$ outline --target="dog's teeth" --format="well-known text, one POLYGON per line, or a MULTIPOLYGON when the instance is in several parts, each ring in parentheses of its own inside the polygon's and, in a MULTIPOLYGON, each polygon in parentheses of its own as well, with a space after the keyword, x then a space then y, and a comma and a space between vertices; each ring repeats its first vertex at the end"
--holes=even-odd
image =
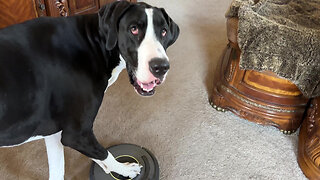
POLYGON ((141 82, 140 86, 143 90, 143 84, 141 82))
POLYGON ((147 89, 143 88, 144 91, 149 92, 153 89, 147 89))

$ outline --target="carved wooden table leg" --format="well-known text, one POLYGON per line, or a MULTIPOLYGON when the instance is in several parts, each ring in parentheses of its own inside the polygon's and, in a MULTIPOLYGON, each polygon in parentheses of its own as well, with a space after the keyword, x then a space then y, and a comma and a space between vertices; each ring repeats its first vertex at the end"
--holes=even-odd
POLYGON ((301 168, 305 175, 311 180, 316 179, 320 180, 320 97, 312 100, 308 113, 304 121, 300 130, 299 139, 299 148, 298 161, 301 168))

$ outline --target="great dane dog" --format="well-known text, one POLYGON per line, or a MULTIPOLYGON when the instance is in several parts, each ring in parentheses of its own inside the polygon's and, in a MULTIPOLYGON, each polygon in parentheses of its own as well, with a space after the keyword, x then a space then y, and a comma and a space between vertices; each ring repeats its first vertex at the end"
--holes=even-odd
POLYGON ((76 150, 90 158, 102 167, 106 173, 115 172, 123 176, 133 178, 139 174, 141 166, 134 163, 120 163, 103 147, 99 144, 93 132, 93 123, 103 98, 105 90, 116 80, 120 72, 126 68, 132 85, 137 93, 143 96, 150 96, 154 94, 155 88, 163 82, 169 69, 169 60, 165 52, 167 48, 175 42, 179 34, 179 28, 162 8, 156 8, 144 3, 130 3, 126 1, 119 1, 103 6, 97 14, 68 17, 52 18, 48 17, 35 19, 0 30, 0 147, 10 147, 20 145, 35 140, 44 138, 47 149, 49 168, 49 179, 54 180, 64 179, 64 153, 63 146, 67 146, 76 150))

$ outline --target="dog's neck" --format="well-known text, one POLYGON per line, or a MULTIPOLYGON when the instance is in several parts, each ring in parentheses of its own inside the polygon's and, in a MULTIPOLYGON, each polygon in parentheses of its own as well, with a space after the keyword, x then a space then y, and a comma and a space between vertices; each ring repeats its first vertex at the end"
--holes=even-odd
POLYGON ((92 14, 90 15, 86 15, 82 16, 84 20, 83 22, 85 27, 85 34, 92 51, 94 52, 98 59, 105 62, 107 72, 107 75, 111 74, 112 70, 113 69, 120 63, 119 52, 119 50, 117 46, 113 49, 111 50, 107 50, 106 47, 106 38, 99 30, 98 15, 96 14, 92 14))

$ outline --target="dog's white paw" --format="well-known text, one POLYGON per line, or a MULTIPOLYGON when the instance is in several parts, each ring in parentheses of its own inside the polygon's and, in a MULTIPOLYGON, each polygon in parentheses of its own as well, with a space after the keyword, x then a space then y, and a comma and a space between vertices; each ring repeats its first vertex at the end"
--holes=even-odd
POLYGON ((136 163, 122 163, 122 167, 118 169, 118 172, 115 172, 125 177, 130 177, 132 179, 136 177, 136 176, 140 174, 142 166, 136 163))
POLYGON ((136 177, 136 176, 140 174, 142 166, 136 163, 121 163, 116 160, 110 152, 108 152, 108 156, 105 160, 101 161, 102 160, 93 159, 108 175, 110 172, 114 172, 125 177, 128 177, 132 179, 136 177))

